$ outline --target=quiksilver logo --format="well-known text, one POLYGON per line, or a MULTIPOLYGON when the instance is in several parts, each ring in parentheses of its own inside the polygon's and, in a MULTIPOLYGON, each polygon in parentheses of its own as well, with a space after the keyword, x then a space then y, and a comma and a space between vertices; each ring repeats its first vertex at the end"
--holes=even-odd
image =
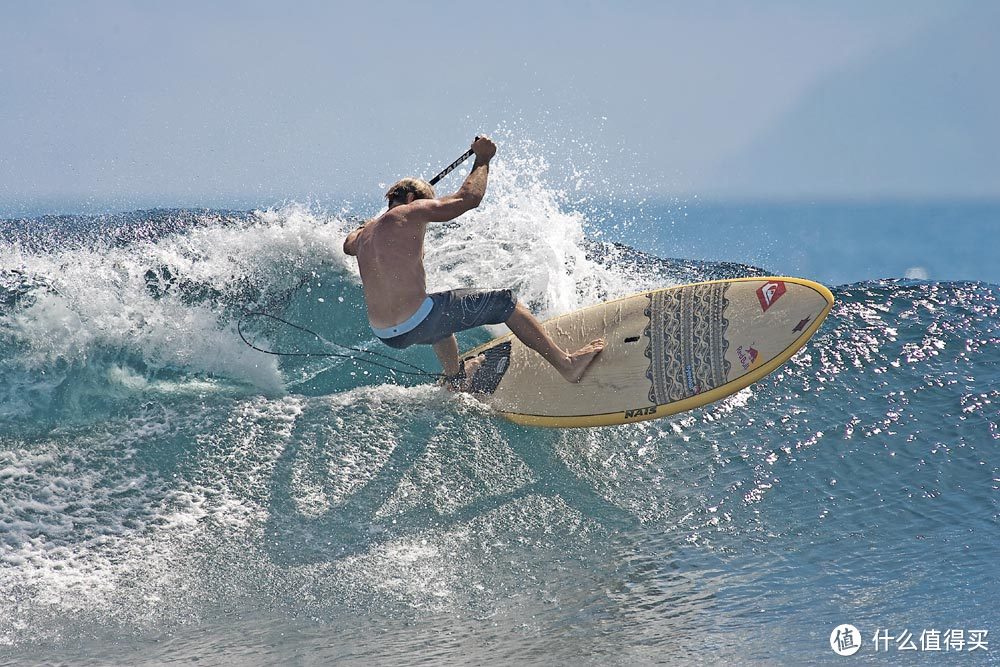
POLYGON ((757 289, 756 293, 763 312, 766 312, 786 291, 786 287, 784 281, 769 281, 757 289))

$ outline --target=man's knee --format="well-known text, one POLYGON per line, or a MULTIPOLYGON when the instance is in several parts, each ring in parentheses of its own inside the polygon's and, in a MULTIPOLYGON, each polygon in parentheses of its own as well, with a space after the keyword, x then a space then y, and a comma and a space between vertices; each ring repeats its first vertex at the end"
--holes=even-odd
POLYGON ((508 315, 507 320, 509 320, 516 315, 522 314, 527 310, 523 303, 515 299, 508 315))
POLYGON ((504 301, 503 312, 501 321, 506 322, 519 308, 523 308, 510 289, 498 290, 504 301))
POLYGON ((446 346, 452 344, 457 345, 457 339, 454 333, 451 333, 439 338, 435 340, 430 343, 433 347, 446 346))

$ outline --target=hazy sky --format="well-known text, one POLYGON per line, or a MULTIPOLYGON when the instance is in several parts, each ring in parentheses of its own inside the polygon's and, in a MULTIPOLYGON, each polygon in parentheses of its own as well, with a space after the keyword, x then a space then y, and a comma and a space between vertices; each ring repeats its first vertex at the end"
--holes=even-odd
POLYGON ((0 214, 36 207, 48 201, 113 207, 218 205, 379 196, 378 185, 408 173, 428 175, 461 152, 478 129, 497 133, 509 143, 528 141, 558 169, 572 162, 597 190, 606 179, 641 194, 717 197, 918 197, 1000 196, 1000 88, 998 84, 1000 3, 984 2, 528 2, 24 2, 0 0, 0 214))

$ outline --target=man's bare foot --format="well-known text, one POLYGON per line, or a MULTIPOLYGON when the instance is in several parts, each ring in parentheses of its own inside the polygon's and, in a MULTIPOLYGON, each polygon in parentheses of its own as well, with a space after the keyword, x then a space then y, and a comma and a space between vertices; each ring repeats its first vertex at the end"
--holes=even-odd
POLYGON ((469 359, 464 362, 464 378, 452 380, 444 377, 443 386, 450 391, 455 392, 469 392, 472 386, 473 378, 485 360, 485 355, 481 354, 476 357, 469 359))
POLYGON ((596 339, 587 345, 568 355, 568 360, 565 367, 558 369, 560 373, 568 382, 575 383, 580 381, 586 370, 593 361, 596 356, 605 348, 605 339, 596 339))

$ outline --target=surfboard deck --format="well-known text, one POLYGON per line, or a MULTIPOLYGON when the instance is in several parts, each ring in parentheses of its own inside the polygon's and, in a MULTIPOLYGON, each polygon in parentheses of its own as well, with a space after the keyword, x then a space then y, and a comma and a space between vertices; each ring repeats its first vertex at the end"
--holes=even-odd
POLYGON ((615 425, 658 418, 703 406, 732 394, 766 376, 792 357, 816 332, 835 301, 828 288, 809 280, 789 277, 754 277, 704 282, 650 291, 592 306, 543 322, 544 329, 564 349, 574 350, 601 336, 607 344, 578 383, 567 383, 548 363, 509 333, 465 353, 465 360, 484 353, 486 359, 473 379, 473 393, 505 417, 522 425, 549 427, 582 427, 615 425))

